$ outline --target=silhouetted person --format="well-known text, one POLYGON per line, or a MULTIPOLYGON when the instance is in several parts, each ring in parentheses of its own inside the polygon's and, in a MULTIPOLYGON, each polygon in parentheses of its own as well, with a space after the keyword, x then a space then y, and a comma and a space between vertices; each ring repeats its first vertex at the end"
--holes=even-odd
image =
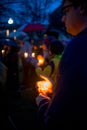
MULTIPOLYGON (((83 129, 87 129, 87 1, 83 0, 78 0, 80 1, 74 0, 63 0, 63 2, 62 9, 64 14, 62 18, 62 22, 64 22, 66 29, 67 32, 74 36, 74 37, 71 42, 67 45, 63 54, 61 60, 58 70, 59 75, 57 79, 57 83, 55 92, 53 98, 51 99, 46 95, 41 94, 36 98, 36 102, 39 108, 38 111, 38 121, 41 125, 42 123, 42 128, 48 130, 52 129, 57 130, 61 130, 68 129, 66 130, 83 129)), ((41 82, 40 84, 39 88, 41 86, 41 82)), ((50 82, 49 78, 45 78, 48 79, 50 82)))

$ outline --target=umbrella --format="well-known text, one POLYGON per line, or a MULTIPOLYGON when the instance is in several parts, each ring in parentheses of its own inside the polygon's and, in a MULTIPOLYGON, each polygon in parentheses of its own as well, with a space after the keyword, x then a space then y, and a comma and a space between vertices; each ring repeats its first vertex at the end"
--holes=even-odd
POLYGON ((28 33, 29 32, 40 31, 48 29, 42 24, 38 23, 30 23, 26 25, 25 25, 23 29, 22 30, 23 32, 27 32, 28 33))
POLYGON ((13 40, 9 39, 0 39, 0 45, 4 45, 17 47, 17 43, 13 40))
POLYGON ((18 31, 10 33, 9 38, 15 38, 16 36, 16 39, 23 40, 28 40, 29 38, 28 34, 24 32, 20 31, 18 31))

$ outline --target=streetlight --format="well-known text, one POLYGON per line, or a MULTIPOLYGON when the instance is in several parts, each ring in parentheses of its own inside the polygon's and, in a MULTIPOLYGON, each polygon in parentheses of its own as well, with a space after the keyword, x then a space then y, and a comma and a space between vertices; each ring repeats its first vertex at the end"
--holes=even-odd
MULTIPOLYGON (((10 24, 10 25, 14 23, 13 19, 11 18, 8 19, 8 24, 10 24)), ((10 32, 10 30, 8 28, 6 31, 6 35, 9 36, 10 32)))
POLYGON ((14 22, 12 18, 9 18, 8 23, 9 24, 13 24, 13 22, 14 22))

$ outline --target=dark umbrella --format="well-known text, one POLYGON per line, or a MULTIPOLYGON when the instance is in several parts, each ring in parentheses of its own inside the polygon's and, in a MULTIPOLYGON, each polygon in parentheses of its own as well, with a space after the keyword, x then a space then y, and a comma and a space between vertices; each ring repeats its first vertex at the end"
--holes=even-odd
POLYGON ((2 45, 13 46, 17 47, 17 43, 13 40, 9 39, 0 39, 0 45, 2 45))
POLYGON ((23 32, 27 32, 28 33, 29 32, 40 31, 48 29, 42 24, 38 23, 30 23, 26 25, 25 25, 23 29, 22 30, 23 32))

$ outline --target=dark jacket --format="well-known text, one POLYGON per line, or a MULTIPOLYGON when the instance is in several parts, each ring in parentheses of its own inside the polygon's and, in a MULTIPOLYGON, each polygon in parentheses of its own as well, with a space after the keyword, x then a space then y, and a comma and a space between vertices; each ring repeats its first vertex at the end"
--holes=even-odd
POLYGON ((78 34, 67 46, 62 57, 59 67, 59 73, 60 75, 57 80, 58 83, 56 89, 55 94, 53 98, 51 103, 48 103, 48 101, 43 102, 45 103, 40 103, 40 105, 38 111, 38 116, 39 122, 41 121, 43 129, 44 128, 49 129, 53 128, 55 130, 61 130, 68 129, 66 130, 83 129, 87 129, 87 106, 87 29, 85 29, 85 30, 78 34))

